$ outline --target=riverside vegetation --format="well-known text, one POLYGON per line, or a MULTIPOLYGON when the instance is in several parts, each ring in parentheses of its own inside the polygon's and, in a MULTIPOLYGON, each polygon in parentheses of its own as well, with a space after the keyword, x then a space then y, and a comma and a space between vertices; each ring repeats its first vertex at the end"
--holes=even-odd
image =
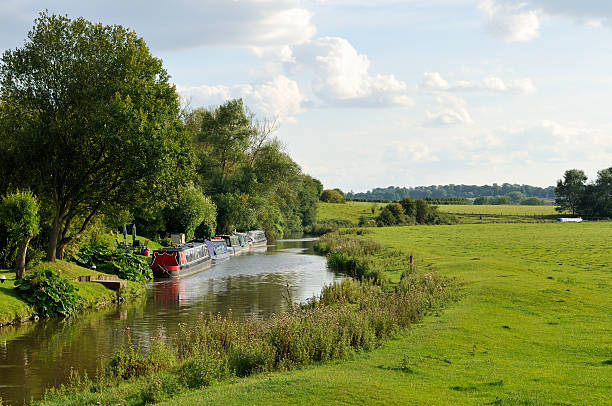
POLYGON ((357 273, 345 265, 341 267, 355 277, 324 287, 319 297, 314 297, 306 303, 293 305, 292 309, 264 320, 253 319, 239 320, 218 315, 202 315, 199 321, 191 325, 183 324, 177 336, 165 337, 162 333, 152 341, 146 354, 129 345, 126 351, 118 352, 110 362, 98 371, 94 379, 83 376, 75 376, 70 385, 50 390, 39 404, 67 404, 114 403, 142 404, 172 399, 212 385, 216 386, 231 383, 234 379, 257 374, 291 370, 336 359, 350 359, 365 351, 377 348, 431 311, 441 307, 454 297, 456 290, 451 280, 439 276, 432 272, 417 273, 403 267, 401 280, 391 283, 382 270, 391 263, 387 260, 394 257, 395 265, 401 265, 393 255, 388 255, 381 246, 371 241, 355 238, 356 233, 363 235, 362 231, 350 230, 324 240, 318 249, 332 254, 340 252, 363 265, 357 273))

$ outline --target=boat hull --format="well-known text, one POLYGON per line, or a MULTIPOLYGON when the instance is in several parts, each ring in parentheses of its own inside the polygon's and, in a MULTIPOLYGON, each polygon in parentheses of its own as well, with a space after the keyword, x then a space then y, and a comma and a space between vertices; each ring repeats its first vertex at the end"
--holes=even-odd
POLYGON ((226 253, 219 254, 215 254, 215 256, 212 260, 212 263, 215 264, 226 261, 227 260, 230 258, 230 253, 228 252, 224 252, 226 253))
POLYGON ((212 262, 211 258, 206 258, 199 261, 192 263, 179 266, 160 267, 154 270, 153 269, 154 278, 177 278, 186 276, 194 274, 208 269, 212 266, 212 262))

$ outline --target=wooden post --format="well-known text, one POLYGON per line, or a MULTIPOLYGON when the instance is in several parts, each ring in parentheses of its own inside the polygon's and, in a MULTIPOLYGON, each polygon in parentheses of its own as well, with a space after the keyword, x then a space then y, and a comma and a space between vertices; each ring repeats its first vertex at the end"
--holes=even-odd
POLYGON ((414 256, 411 254, 409 258, 410 267, 410 271, 414 271, 414 256))

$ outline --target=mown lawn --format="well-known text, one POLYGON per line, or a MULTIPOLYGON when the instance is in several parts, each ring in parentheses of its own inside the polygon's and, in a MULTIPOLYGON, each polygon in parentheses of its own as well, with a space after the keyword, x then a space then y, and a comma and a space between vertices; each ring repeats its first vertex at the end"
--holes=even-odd
POLYGON ((188 393, 167 403, 173 405, 210 404, 214 405, 255 404, 259 405, 304 404, 458 405, 469 404, 514 405, 603 405, 612 403, 612 254, 609 243, 612 236, 612 223, 593 223, 571 224, 546 223, 542 224, 497 224, 376 228, 367 238, 373 238, 388 246, 415 253, 419 270, 426 272, 434 269, 441 274, 458 278, 463 284, 462 299, 439 314, 430 315, 421 323, 374 352, 358 355, 354 359, 282 373, 259 375, 188 393))

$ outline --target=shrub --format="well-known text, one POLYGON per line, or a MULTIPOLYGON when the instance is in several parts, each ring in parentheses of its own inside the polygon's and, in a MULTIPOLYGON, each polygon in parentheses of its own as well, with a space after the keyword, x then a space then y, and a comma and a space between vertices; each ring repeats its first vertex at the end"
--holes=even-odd
POLYGON ((111 250, 104 246, 86 246, 79 249, 78 253, 66 256, 67 260, 74 262, 83 267, 90 268, 95 265, 97 270, 105 273, 117 275, 119 278, 134 281, 142 282, 153 278, 152 271, 145 257, 120 250, 111 250))
POLYGON ((276 356, 275 349, 269 343, 264 340, 253 340, 237 345, 233 346, 229 352, 228 364, 230 369, 236 376, 241 377, 247 376, 259 372, 264 372, 273 369, 276 356))
POLYGON ((393 225, 402 224, 406 223, 406 217, 403 206, 398 203, 388 203, 382 210, 376 221, 379 226, 388 226, 393 225))
POLYGON ((60 277, 54 270, 42 268, 15 282, 15 288, 23 299, 34 307, 39 316, 45 317, 56 316, 70 316, 80 309, 82 301, 77 292, 77 289, 68 281, 60 277))
POLYGON ((322 191, 320 198, 321 201, 331 203, 344 203, 344 197, 341 192, 335 189, 328 189, 322 191))
POLYGON ((189 388, 200 388, 209 386, 215 379, 221 378, 227 375, 227 369, 226 364, 223 359, 211 357, 208 353, 203 352, 185 362, 179 370, 178 374, 182 382, 189 388))

